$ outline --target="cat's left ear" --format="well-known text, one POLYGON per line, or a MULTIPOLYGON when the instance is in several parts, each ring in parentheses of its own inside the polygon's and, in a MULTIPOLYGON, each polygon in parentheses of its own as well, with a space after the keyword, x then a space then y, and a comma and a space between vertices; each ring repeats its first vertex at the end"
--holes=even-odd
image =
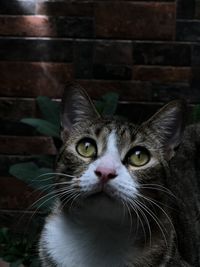
POLYGON ((61 126, 63 131, 62 132, 62 137, 67 136, 71 130, 74 124, 75 124, 81 121, 89 120, 100 117, 100 116, 95 107, 92 101, 85 90, 79 85, 75 83, 70 83, 66 86, 62 100, 61 111, 61 126))
POLYGON ((179 146, 184 131, 186 118, 186 104, 184 101, 180 100, 181 101, 173 101, 166 105, 149 119, 148 121, 143 124, 143 126, 147 127, 152 135, 153 137, 153 134, 165 150, 167 158, 170 159, 174 156, 176 148, 179 146))

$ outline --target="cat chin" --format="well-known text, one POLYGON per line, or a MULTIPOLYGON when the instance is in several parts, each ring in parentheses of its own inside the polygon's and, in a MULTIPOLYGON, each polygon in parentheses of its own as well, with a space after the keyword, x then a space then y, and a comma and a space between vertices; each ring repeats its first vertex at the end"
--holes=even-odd
POLYGON ((115 199, 107 193, 103 191, 98 191, 100 192, 93 193, 87 196, 86 201, 94 202, 99 201, 97 202, 108 201, 114 202, 117 200, 115 199))
POLYGON ((77 203, 76 208, 74 205, 74 210, 71 212, 73 212, 75 216, 79 217, 81 219, 92 222, 96 222, 100 221, 115 224, 122 224, 130 220, 130 216, 127 213, 122 203, 119 201, 111 197, 107 194, 103 192, 99 192, 89 196, 81 201, 80 203, 77 203))

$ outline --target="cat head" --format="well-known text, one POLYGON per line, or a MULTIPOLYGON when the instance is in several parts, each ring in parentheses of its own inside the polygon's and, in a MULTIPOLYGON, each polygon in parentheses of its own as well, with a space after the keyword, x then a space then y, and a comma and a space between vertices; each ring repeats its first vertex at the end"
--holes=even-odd
POLYGON ((175 154, 176 149, 180 144, 184 126, 184 104, 180 101, 175 101, 171 102, 165 106, 147 121, 139 125, 113 118, 102 118, 85 91, 77 85, 70 85, 65 92, 62 103, 62 114, 61 118, 63 146, 58 157, 57 170, 60 174, 57 179, 61 193, 61 199, 64 205, 73 201, 79 201, 83 203, 103 202, 108 207, 108 203, 130 203, 130 205, 142 195, 146 197, 150 194, 156 195, 157 191, 152 189, 155 184, 159 186, 164 185, 165 167, 175 154))

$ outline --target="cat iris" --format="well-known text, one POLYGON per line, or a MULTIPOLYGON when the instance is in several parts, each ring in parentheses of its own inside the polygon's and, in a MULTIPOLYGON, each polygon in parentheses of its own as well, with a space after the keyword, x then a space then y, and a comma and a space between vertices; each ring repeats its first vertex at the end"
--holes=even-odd
POLYGON ((137 146, 132 149, 131 150, 128 154, 128 163, 133 166, 136 167, 141 167, 145 165, 149 162, 150 158, 150 154, 148 150, 145 147, 137 146))
POLYGON ((76 147, 76 149, 79 155, 80 155, 86 158, 92 158, 96 156, 97 152, 97 148, 96 144, 94 140, 90 138, 84 138, 82 139, 81 139, 78 143, 76 147))

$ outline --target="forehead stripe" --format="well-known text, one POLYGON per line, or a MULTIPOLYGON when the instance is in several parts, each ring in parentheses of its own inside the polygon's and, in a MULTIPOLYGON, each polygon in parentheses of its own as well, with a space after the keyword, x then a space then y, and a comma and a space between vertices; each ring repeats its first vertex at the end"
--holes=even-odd
POLYGON ((113 131, 109 134, 107 142, 107 151, 112 154, 119 154, 117 146, 117 137, 115 131, 113 131))
POLYGON ((98 138, 99 137, 101 133, 103 128, 101 127, 97 127, 99 128, 95 129, 95 134, 98 138))

